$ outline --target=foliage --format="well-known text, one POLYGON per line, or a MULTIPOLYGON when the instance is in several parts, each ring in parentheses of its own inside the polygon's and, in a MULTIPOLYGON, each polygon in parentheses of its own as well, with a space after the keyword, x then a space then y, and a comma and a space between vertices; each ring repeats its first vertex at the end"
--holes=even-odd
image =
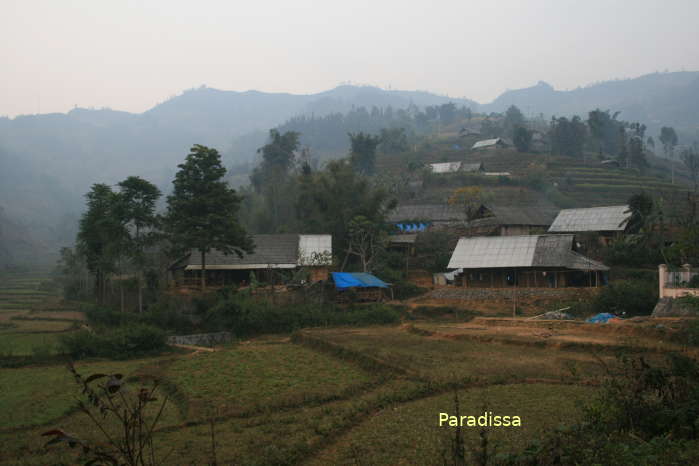
POLYGON ((349 226, 352 219, 362 216, 374 225, 385 224, 386 215, 397 205, 385 189, 372 185, 369 180, 357 174, 346 160, 329 162, 325 170, 300 177, 299 194, 296 205, 296 212, 303 231, 307 233, 330 233, 333 238, 333 248, 337 251, 345 251, 349 242, 349 226))
POLYGON ((519 152, 529 152, 530 150, 532 139, 532 132, 522 126, 518 126, 518 127, 514 129, 513 142, 515 146, 519 152))
POLYGON ((348 133, 351 145, 350 154, 350 161, 353 168, 356 172, 365 175, 373 175, 375 171, 376 150, 381 141, 381 137, 360 132, 358 133, 348 133))
POLYGON ((577 157, 582 156, 587 132, 587 127, 578 116, 574 116, 570 120, 565 117, 553 118, 551 122, 551 128, 550 132, 551 142, 551 148, 553 153, 577 157))
POLYGON ((617 111, 611 116, 609 110, 602 111, 599 108, 589 112, 587 122, 591 136, 597 141, 600 156, 605 153, 615 155, 619 153, 623 142, 620 138, 624 134, 623 123, 617 120, 619 113, 617 111))
MULTIPOLYGON (((240 224, 237 217, 241 199, 234 190, 223 181, 226 171, 221 162, 221 157, 217 151, 201 145, 194 145, 183 164, 177 165, 180 169, 173 182, 173 194, 168 197, 166 222, 168 237, 175 251, 181 254, 194 250, 201 255, 203 271, 205 268, 205 255, 214 248, 226 254, 237 254, 240 258, 244 252, 251 253, 254 249, 252 239, 240 224)), ((205 279, 206 273, 201 273, 202 289, 206 286, 205 279)))
POLYGON ((415 247, 420 253, 419 261, 422 267, 432 273, 437 273, 445 271, 456 243, 456 239, 446 231, 434 231, 428 230, 418 236, 415 247))
MULTIPOLYGON (((524 130, 525 120, 524 116, 518 107, 512 105, 505 111, 505 117, 503 121, 504 136, 516 139, 520 128, 524 130)), ((528 150, 520 150, 520 152, 525 152, 528 150)), ((517 145, 516 141, 514 145, 517 145)))
POLYGON ((682 151, 681 158, 684 164, 688 171, 691 180, 692 180, 694 192, 696 193, 699 188, 699 146, 695 143, 692 147, 686 148, 682 151))
POLYGON ((85 465, 105 464, 109 465, 152 466, 162 463, 156 460, 153 439, 153 434, 167 402, 166 396, 152 416, 150 408, 158 399, 154 396, 158 387, 155 383, 152 388, 141 387, 136 393, 129 393, 124 386, 123 374, 93 374, 84 379, 70 363, 69 369, 80 387, 85 400, 81 400, 78 405, 81 412, 85 414, 95 428, 102 436, 102 442, 91 441, 73 436, 60 429, 54 429, 41 434, 52 437, 45 446, 63 443, 72 448, 78 447, 85 465), (120 428, 115 431, 110 426, 112 421, 120 428), (95 382, 102 379, 102 383, 95 382))
POLYGON ((381 305, 358 305, 345 309, 336 307, 330 304, 275 304, 264 300, 254 299, 237 294, 233 294, 220 300, 202 316, 202 327, 214 329, 226 329, 240 337, 268 333, 285 333, 306 327, 348 325, 364 325, 387 324, 399 322, 401 314, 392 307, 381 305))
POLYGON ((487 198, 488 198, 487 193, 477 186, 465 186, 454 190, 448 200, 448 204, 461 207, 468 221, 474 220, 480 208, 487 198))
POLYGON ((594 299, 592 309, 596 312, 606 312, 619 315, 624 313, 628 317, 646 315, 650 315, 656 304, 658 299, 658 288, 656 282, 645 280, 630 279, 614 282, 602 288, 599 293, 594 299))
POLYGON ((409 149, 408 138, 405 128, 382 128, 380 134, 381 141, 379 147, 382 153, 391 154, 405 152, 409 149))
POLYGON ((117 359, 124 359, 136 356, 160 351, 165 348, 165 331, 152 326, 138 323, 131 323, 117 327, 110 328, 102 332, 97 332, 86 329, 61 336, 61 344, 67 354, 76 359, 80 359, 92 357, 103 357, 117 359))
POLYGON ((633 358, 620 357, 620 371, 611 373, 599 394, 584 407, 584 421, 571 428, 550 432, 542 442, 534 443, 521 453, 505 457, 502 464, 519 465, 591 464, 625 465, 630 464, 683 464, 696 462, 697 455, 696 444, 687 443, 697 440, 697 419, 699 412, 699 367, 693 359, 677 354, 670 354, 664 363, 652 363, 643 357, 633 358))

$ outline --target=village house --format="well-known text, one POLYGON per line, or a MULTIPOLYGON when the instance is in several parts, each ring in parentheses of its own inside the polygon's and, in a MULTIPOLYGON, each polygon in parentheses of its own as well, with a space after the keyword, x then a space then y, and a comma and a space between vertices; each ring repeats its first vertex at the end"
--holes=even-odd
POLYGON ((431 172, 436 174, 453 173, 461 172, 468 173, 484 173, 485 171, 484 166, 482 162, 469 163, 461 162, 445 162, 441 163, 433 163, 429 164, 431 172))
MULTIPOLYGON (((235 254, 227 255, 217 250, 210 251, 205 257, 206 265, 207 282, 213 285, 223 285, 237 283, 248 283, 252 274, 259 282, 274 283, 279 279, 280 273, 296 271, 303 268, 308 271, 308 282, 312 283, 327 279, 332 261, 332 237, 327 234, 259 234, 252 236, 255 247, 253 254, 244 254, 242 258, 235 254)), ((199 279, 202 269, 201 256, 197 251, 193 251, 171 266, 172 277, 177 284, 195 282, 199 279)))
POLYGON ((448 269, 454 270, 458 281, 462 286, 477 288, 504 288, 513 286, 539 288, 594 287, 606 284, 608 267, 601 263, 585 257, 574 250, 574 235, 524 235, 515 236, 465 237, 460 238, 448 264, 448 269))
POLYGON ((427 225, 439 227, 452 226, 458 225, 463 226, 466 219, 466 215, 462 208, 458 206, 443 203, 441 204, 399 204, 396 209, 389 213, 388 218, 389 222, 396 225, 409 225, 408 229, 402 229, 407 232, 412 233, 412 225, 418 226, 417 231, 425 230, 420 225, 427 225))
POLYGON ((475 217, 467 225, 470 234, 482 236, 496 235, 502 236, 527 235, 545 233, 552 223, 556 213, 552 206, 523 206, 484 204, 477 210, 475 217))
POLYGON ((487 150, 497 148, 504 148, 509 146, 503 138, 495 138, 491 139, 477 141, 472 147, 472 150, 487 150))
POLYGON ((572 233, 576 234, 585 233, 592 233, 596 235, 599 243, 603 245, 608 245, 615 239, 620 238, 627 230, 631 213, 628 205, 617 205, 613 206, 586 208, 562 209, 558 214, 548 230, 549 233, 572 233))

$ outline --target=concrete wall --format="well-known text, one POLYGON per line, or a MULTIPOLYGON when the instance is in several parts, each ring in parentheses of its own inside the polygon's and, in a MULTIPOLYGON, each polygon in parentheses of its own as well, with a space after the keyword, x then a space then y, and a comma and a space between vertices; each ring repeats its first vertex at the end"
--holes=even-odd
MULTIPOLYGON (((682 288, 674 287, 669 285, 669 275, 667 265, 661 264, 659 267, 659 298, 675 298, 690 295, 695 296, 699 296, 699 289, 695 288, 682 288)), ((688 282, 693 274, 690 265, 687 264, 683 265, 682 278, 682 282, 688 282)))

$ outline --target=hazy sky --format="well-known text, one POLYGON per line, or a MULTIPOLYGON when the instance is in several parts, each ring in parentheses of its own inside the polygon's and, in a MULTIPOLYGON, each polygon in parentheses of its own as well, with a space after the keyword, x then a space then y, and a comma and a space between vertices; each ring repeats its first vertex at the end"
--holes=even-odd
POLYGON ((543 79, 558 89, 568 89, 606 79, 632 77, 655 71, 699 70, 699 0, 593 0, 365 1, 299 0, 291 1, 237 0, 218 1, 0 0, 0 115, 64 112, 76 105, 141 112, 185 89, 205 85, 221 89, 301 93, 320 92, 347 81, 408 90, 420 89, 487 102, 505 90, 533 85, 543 79))

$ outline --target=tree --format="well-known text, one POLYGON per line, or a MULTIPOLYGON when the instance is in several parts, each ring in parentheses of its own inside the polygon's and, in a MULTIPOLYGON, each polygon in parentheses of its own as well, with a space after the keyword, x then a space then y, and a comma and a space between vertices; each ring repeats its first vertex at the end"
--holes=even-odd
POLYGON ((154 243, 157 237, 155 231, 158 221, 155 211, 155 205, 161 194, 160 190, 153 184, 137 176, 132 176, 119 183, 120 190, 118 200, 121 221, 126 225, 130 241, 129 254, 138 271, 138 298, 139 312, 143 312, 143 299, 142 295, 143 281, 143 274, 146 264, 146 258, 145 249, 154 243))
POLYGON ((575 116, 569 120, 565 117, 557 118, 552 118, 550 134, 551 142, 551 150, 554 153, 577 157, 582 156, 587 131, 586 126, 578 116, 575 116))
POLYGON ((375 136, 361 132, 357 133, 348 133, 351 144, 351 150, 350 159, 352 166, 358 173, 366 175, 372 175, 375 170, 376 149, 381 142, 380 136, 375 136))
POLYGON ((386 233, 382 228, 382 224, 370 220, 366 217, 362 215, 358 215, 350 220, 348 227, 348 240, 347 255, 356 255, 360 259, 363 272, 370 272, 372 262, 383 247, 386 233))
POLYGON ((469 222, 475 218, 481 206, 488 196, 486 194, 479 186, 467 186, 465 187, 455 189, 448 200, 448 204, 461 207, 462 208, 468 222, 469 222))
POLYGON ((590 134, 597 143, 600 157, 606 152, 608 154, 618 154, 623 147, 619 138, 620 129, 623 129, 623 124, 616 120, 620 112, 615 112, 612 116, 609 110, 603 111, 598 108, 588 113, 588 117, 587 124, 590 130, 590 134))
POLYGON ((528 152, 530 149, 532 138, 532 132, 522 126, 515 128, 514 133, 513 142, 515 146, 519 152, 528 152))
POLYGON ((695 194, 698 190, 699 178, 699 146, 695 143, 692 147, 684 149, 681 156, 682 160, 688 171, 693 184, 695 194))
POLYGON ((223 179, 227 170, 222 166, 220 154, 215 149, 200 145, 194 145, 183 164, 178 165, 179 170, 173 182, 173 194, 167 197, 166 225, 168 236, 174 250, 182 253, 195 250, 200 253, 202 265, 201 274, 201 286, 204 291, 206 287, 206 254, 214 248, 226 254, 235 254, 242 258, 243 253, 251 253, 254 249, 252 239, 240 224, 237 217, 241 200, 234 189, 230 188, 223 179))
POLYGON ((380 146, 381 152, 390 154, 404 152, 409 149, 408 140, 405 128, 382 128, 380 134, 381 141, 380 146))
POLYGON ((525 126, 525 120, 524 116, 518 107, 512 105, 506 110, 504 121, 503 120, 504 133, 506 137, 514 138, 516 134, 517 129, 525 126))
POLYGON ((127 233, 120 216, 117 196, 107 184, 94 184, 91 189, 85 196, 87 200, 87 210, 81 217, 76 241, 78 250, 85 259, 88 270, 95 276, 95 295, 101 302, 104 298, 106 279, 107 275, 115 271, 117 260, 124 244, 127 233))
POLYGON ((659 139, 663 145, 664 152, 666 157, 670 159, 671 169, 671 181, 674 185, 674 174, 675 170, 674 165, 674 149, 678 142, 678 138, 674 128, 670 127, 662 127, 659 139))
POLYGON ((361 215, 376 225, 385 224, 387 215, 396 205, 395 200, 391 199, 386 190, 371 183, 369 179, 359 175, 345 159, 330 161, 325 170, 300 177, 299 195, 296 204, 296 213, 303 230, 309 233, 331 233, 333 238, 333 248, 338 251, 347 251, 349 242, 349 227, 351 220, 361 215))
POLYGON ((252 171, 251 182, 256 193, 264 194, 266 209, 265 213, 268 219, 271 230, 275 230, 287 220, 286 215, 291 209, 289 200, 294 198, 289 195, 289 175, 296 162, 296 152, 299 146, 299 133, 292 131, 288 131, 282 134, 276 128, 269 131, 269 139, 267 144, 257 150, 262 156, 262 162, 252 171))

